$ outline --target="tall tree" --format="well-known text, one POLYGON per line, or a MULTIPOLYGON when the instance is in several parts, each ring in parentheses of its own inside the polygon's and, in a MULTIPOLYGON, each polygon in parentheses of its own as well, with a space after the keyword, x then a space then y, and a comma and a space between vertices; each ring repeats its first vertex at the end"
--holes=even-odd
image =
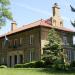
MULTIPOLYGON (((70 5, 71 11, 74 12, 75 12, 75 8, 74 7, 70 5)), ((71 20, 71 24, 75 27, 75 20, 73 23, 71 20)))
POLYGON ((54 63, 56 63, 58 60, 61 64, 62 61, 64 64, 64 55, 65 57, 62 46, 62 41, 58 33, 58 32, 53 29, 52 28, 49 32, 48 37, 48 44, 46 44, 44 48, 43 48, 45 52, 44 59, 50 58, 49 59, 50 61, 54 63))
POLYGON ((12 20, 13 19, 12 14, 9 8, 10 2, 10 0, 0 0, 0 27, 4 25, 5 25, 7 19, 10 20, 12 20))

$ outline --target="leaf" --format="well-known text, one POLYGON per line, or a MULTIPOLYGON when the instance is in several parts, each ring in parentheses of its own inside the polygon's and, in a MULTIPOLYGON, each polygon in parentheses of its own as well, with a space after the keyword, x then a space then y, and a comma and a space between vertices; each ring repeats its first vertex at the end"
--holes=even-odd
POLYGON ((75 12, 75 8, 70 5, 72 13, 73 12, 75 12))
POLYGON ((75 27, 75 20, 73 23, 71 20, 71 24, 75 27))

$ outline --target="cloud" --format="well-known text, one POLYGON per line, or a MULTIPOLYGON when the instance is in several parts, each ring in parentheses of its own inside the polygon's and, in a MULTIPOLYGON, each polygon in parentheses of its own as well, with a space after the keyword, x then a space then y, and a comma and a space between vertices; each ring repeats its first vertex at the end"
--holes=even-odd
POLYGON ((16 5, 23 8, 27 9, 34 12, 46 15, 50 15, 50 12, 48 12, 44 10, 36 8, 26 4, 15 3, 15 5, 16 5))

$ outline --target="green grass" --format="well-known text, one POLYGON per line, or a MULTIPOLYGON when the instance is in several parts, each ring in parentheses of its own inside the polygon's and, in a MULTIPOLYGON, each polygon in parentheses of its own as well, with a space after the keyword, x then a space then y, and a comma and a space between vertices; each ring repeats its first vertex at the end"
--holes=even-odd
POLYGON ((31 68, 33 69, 30 68, 26 69, 28 68, 23 69, 11 68, 1 68, 0 71, 0 75, 75 75, 75 72, 73 71, 74 72, 70 71, 57 71, 50 69, 45 69, 39 68, 40 69, 31 68))

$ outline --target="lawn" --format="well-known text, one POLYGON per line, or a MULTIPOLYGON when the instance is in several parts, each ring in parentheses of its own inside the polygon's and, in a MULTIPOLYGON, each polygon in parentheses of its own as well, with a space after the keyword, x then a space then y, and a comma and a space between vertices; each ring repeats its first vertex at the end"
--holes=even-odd
POLYGON ((70 72, 65 71, 67 72, 63 71, 55 71, 51 69, 38 69, 32 68, 34 69, 28 68, 30 69, 24 68, 26 69, 22 69, 8 68, 4 68, 6 69, 3 68, 1 69, 0 70, 0 75, 75 75, 75 72, 72 72, 68 71, 70 72))

